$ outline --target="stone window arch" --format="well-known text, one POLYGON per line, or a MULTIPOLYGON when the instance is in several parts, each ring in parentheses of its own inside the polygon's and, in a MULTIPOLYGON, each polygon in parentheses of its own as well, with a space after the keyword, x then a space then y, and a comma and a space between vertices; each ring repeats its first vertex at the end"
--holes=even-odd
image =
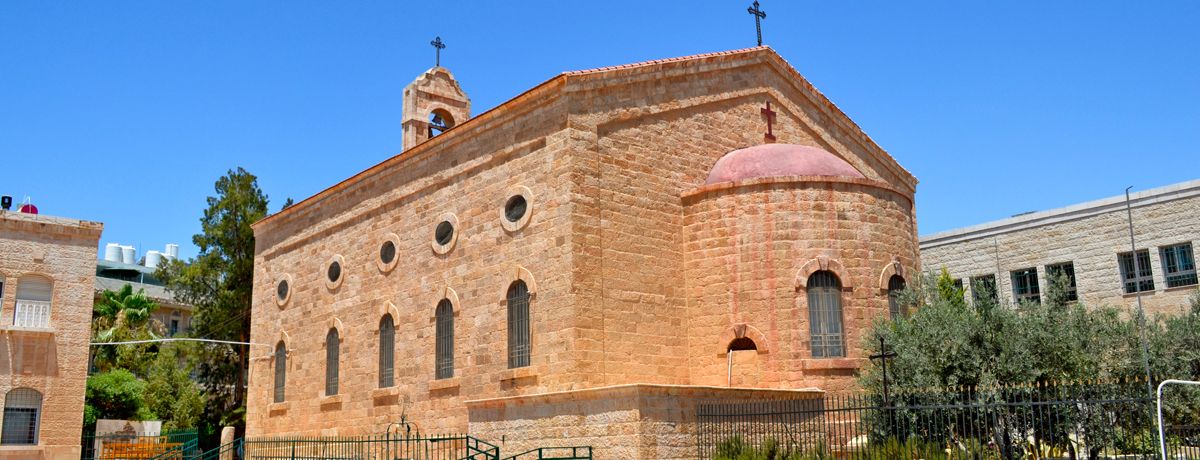
POLYGON ((287 366, 287 349, 284 341, 280 340, 275 347, 274 358, 274 377, 273 400, 276 403, 281 403, 285 401, 286 376, 287 366))
POLYGON ((750 337, 738 337, 728 343, 727 350, 728 352, 741 351, 758 351, 757 345, 750 337))
POLYGON ((0 445, 37 445, 40 426, 40 417, 42 409, 42 394, 36 390, 29 388, 15 388, 6 393, 5 400, 2 433, 0 433, 0 445))
POLYGON ((378 384, 379 388, 386 388, 394 386, 394 365, 395 343, 395 325, 391 313, 385 315, 380 319, 379 330, 379 371, 378 384))
POLYGON ((530 293, 525 282, 519 279, 511 283, 507 291, 508 361, 509 369, 530 366, 531 346, 530 293))
POLYGON ((887 290, 889 310, 890 317, 894 320, 903 316, 908 316, 908 309, 906 305, 902 305, 900 298, 900 294, 906 287, 906 281, 899 275, 892 275, 889 280, 887 290))
POLYGON ((436 318, 435 345, 435 359, 436 363, 435 378, 440 379, 452 378, 454 374, 454 316, 453 305, 449 298, 443 298, 437 305, 435 314, 436 318))
POLYGON ((819 270, 810 275, 806 283, 807 298, 809 310, 809 318, 811 349, 813 358, 845 357, 843 308, 841 294, 841 282, 833 272, 826 270, 819 270))
POLYGON ((451 113, 447 110, 443 108, 436 108, 430 112, 428 121, 430 138, 434 137, 452 128, 456 125, 456 121, 451 113))
POLYGON ((339 386, 339 365, 340 335, 336 327, 331 327, 328 331, 325 339, 326 351, 325 396, 332 396, 338 394, 339 386))

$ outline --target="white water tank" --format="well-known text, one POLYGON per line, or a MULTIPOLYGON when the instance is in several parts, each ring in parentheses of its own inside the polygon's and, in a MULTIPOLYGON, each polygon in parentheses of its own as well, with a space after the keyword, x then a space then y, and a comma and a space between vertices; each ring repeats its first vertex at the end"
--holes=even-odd
POLYGON ((179 246, 178 244, 168 243, 165 248, 165 255, 172 259, 178 258, 179 246))
POLYGON ((145 258, 145 266, 149 268, 157 268, 160 263, 161 263, 162 255, 159 251, 151 250, 147 252, 145 258))
POLYGON ((132 246, 121 246, 122 262, 131 265, 136 264, 136 249, 132 246))
POLYGON ((104 256, 104 261, 115 262, 121 262, 122 258, 121 251, 122 253, 120 244, 116 243, 107 243, 105 247, 104 256))

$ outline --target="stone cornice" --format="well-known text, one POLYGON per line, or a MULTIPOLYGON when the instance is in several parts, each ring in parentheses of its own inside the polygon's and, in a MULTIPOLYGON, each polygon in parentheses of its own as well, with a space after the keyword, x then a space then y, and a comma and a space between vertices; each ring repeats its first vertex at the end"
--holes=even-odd
POLYGON ((501 407, 509 405, 525 404, 532 400, 547 403, 618 397, 627 398, 645 395, 672 395, 685 396, 694 395, 747 396, 762 396, 762 399, 809 399, 822 397, 826 392, 816 388, 788 389, 731 387, 691 385, 645 384, 624 384, 584 389, 541 393, 519 396, 512 396, 464 401, 468 409, 478 408, 501 407))
MULTIPOLYGON (((1033 213, 937 233, 920 237, 919 242, 921 250, 977 239, 984 238, 1064 222, 1077 220, 1108 213, 1125 211, 1125 197, 1121 195, 1033 213)), ((1130 194, 1130 207, 1137 208, 1182 199, 1200 197, 1200 179, 1198 179, 1130 194)))

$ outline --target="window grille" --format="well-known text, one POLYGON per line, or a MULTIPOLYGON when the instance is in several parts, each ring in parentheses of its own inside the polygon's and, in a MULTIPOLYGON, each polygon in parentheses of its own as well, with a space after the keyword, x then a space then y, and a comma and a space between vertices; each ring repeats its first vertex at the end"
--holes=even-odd
POLYGON ((326 343, 326 362, 325 385, 325 395, 330 396, 338 394, 339 372, 339 335, 337 329, 332 328, 327 332, 326 343))
POLYGON ((809 277, 807 285, 807 294, 811 335, 811 350, 814 358, 837 357, 845 357, 845 350, 843 339, 843 318, 840 282, 832 272, 826 271, 818 271, 809 277))
POLYGON ((285 401, 285 388, 287 364, 286 365, 287 356, 285 344, 282 341, 277 344, 274 357, 274 403, 281 403, 285 401))
POLYGON ((1065 300, 1069 302, 1078 300, 1076 282, 1076 278, 1072 262, 1056 264, 1046 266, 1048 279, 1048 283, 1053 283, 1055 278, 1061 276, 1065 276, 1069 283, 1067 287, 1065 300))
POLYGON ((16 302, 13 319, 13 325, 19 327, 43 328, 50 327, 51 307, 53 283, 50 279, 39 276, 26 276, 19 279, 16 294, 16 302))
POLYGON ((437 306, 436 313, 436 367, 435 378, 440 379, 451 378, 454 374, 454 329, 453 306, 449 299, 442 299, 437 306))
POLYGON ((386 313, 380 321, 379 330, 379 380, 378 384, 380 388, 387 388, 394 386, 394 363, 395 341, 395 328, 392 316, 386 313))
POLYGON ((907 307, 901 305, 899 297, 901 292, 905 289, 906 284, 903 278, 898 275, 894 275, 889 279, 888 290, 889 315, 893 319, 908 315, 907 307))
POLYGON ((1136 253, 1136 262, 1132 253, 1128 252, 1118 254, 1121 274, 1124 285, 1124 290, 1126 294, 1130 293, 1152 291, 1155 289, 1148 250, 1138 250, 1136 253))
POLYGON ((1191 243, 1185 243, 1161 248, 1160 254, 1168 288, 1200 284, 1198 280, 1193 251, 1191 243))
POLYGON ((42 393, 29 388, 17 388, 9 391, 5 397, 4 413, 2 430, 0 430, 0 444, 7 445, 38 445, 38 436, 42 398, 42 393))
POLYGON ((984 304, 995 305, 998 303, 998 296, 996 284, 996 276, 989 273, 989 275, 976 276, 971 278, 972 299, 975 306, 979 306, 984 304))
POLYGON ((1029 302, 1040 303, 1040 290, 1036 268, 1028 268, 1011 272, 1014 298, 1016 302, 1028 301, 1029 302))
POLYGON ((530 298, 526 283, 520 279, 510 284, 507 293, 508 331, 508 368, 515 368, 529 366, 531 350, 531 331, 529 306, 530 298))

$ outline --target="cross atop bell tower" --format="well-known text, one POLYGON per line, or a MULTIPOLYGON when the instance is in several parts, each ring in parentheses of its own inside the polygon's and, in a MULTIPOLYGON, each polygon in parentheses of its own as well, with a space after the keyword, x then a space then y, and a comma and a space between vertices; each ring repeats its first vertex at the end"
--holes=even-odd
POLYGON ((426 71, 406 87, 404 91, 402 131, 403 130, 402 150, 407 150, 464 122, 470 117, 470 100, 462 90, 459 84, 449 70, 440 66, 440 52, 445 46, 439 37, 430 43, 436 49, 437 57, 436 65, 426 71))

